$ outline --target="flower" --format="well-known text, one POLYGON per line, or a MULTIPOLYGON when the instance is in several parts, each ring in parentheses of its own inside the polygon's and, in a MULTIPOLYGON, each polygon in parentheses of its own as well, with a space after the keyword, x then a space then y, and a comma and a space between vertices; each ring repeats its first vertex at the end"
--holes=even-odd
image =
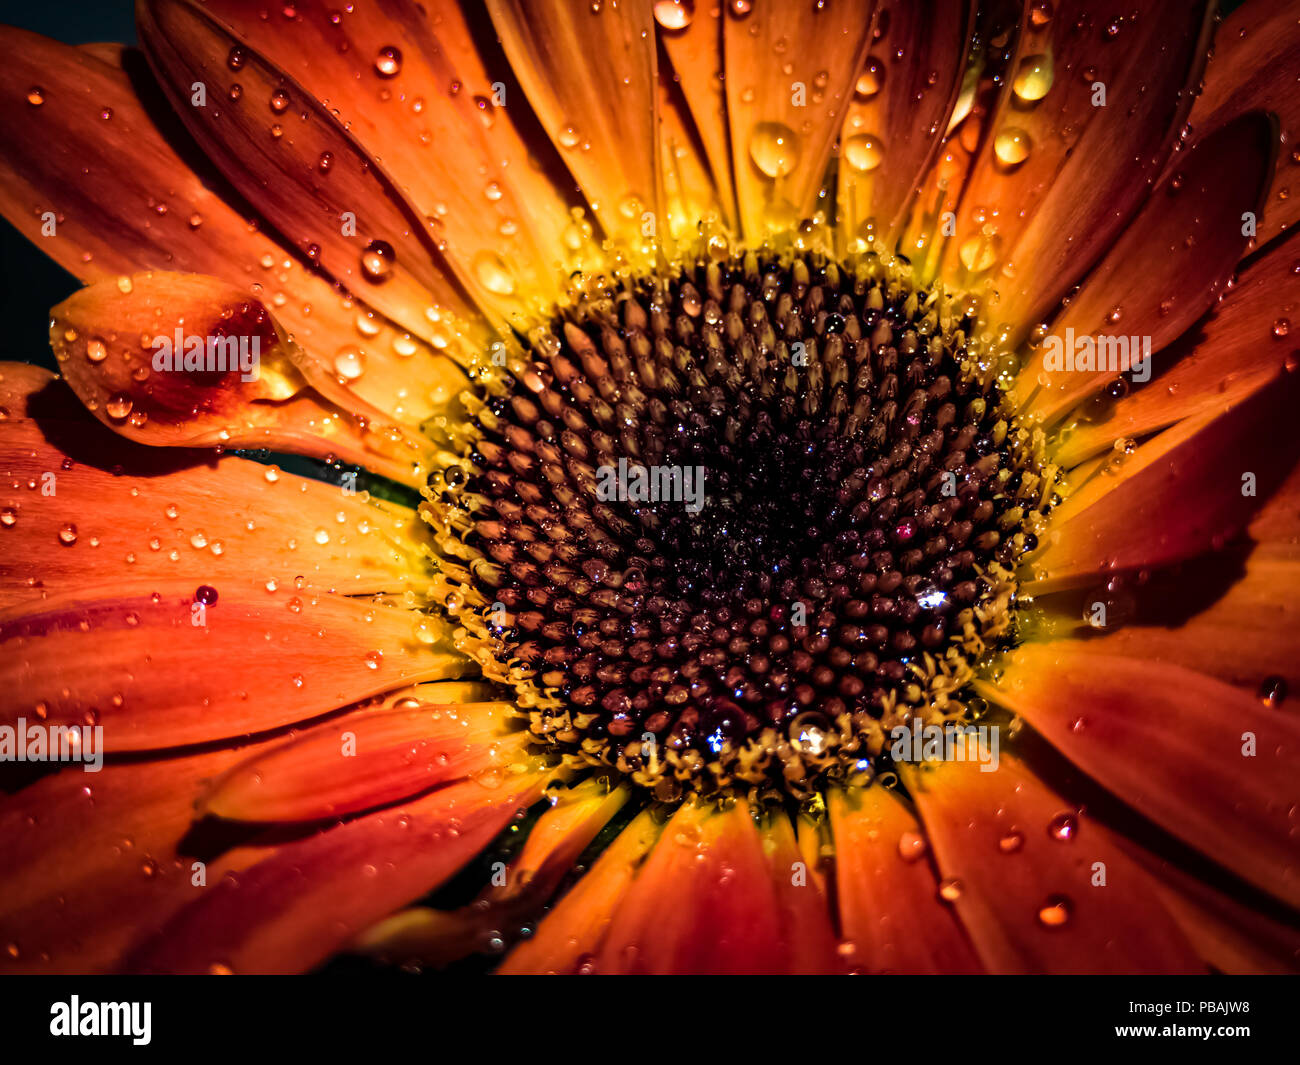
POLYGON ((87 284, 50 314, 61 379, 26 363, 4 364, 0 751, 21 764, 0 810, 0 958, 10 970, 297 972, 348 952, 419 966, 499 953, 502 972, 1116 972, 1295 969, 1300 888, 1295 606, 1300 577, 1294 340, 1300 249, 1289 232, 1300 8, 1288 0, 1250 0, 1216 29, 1208 3, 1163 0, 1101 16, 1089 0, 1028 0, 1014 25, 963 0, 794 4, 534 0, 473 6, 141 0, 141 50, 68 46, 10 29, 0 81, 0 208, 35 243, 87 284))

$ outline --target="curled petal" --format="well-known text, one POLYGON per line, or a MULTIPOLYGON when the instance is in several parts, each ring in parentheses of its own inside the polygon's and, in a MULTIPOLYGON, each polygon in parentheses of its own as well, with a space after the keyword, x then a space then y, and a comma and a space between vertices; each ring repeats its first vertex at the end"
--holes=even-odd
POLYGON ((228 283, 198 275, 151 272, 83 288, 51 311, 50 337, 62 372, 81 400, 102 422, 129 439, 157 446, 268 448, 357 463, 404 483, 422 487, 430 458, 428 442, 396 425, 343 410, 308 386, 295 365, 299 353, 263 305, 228 283))

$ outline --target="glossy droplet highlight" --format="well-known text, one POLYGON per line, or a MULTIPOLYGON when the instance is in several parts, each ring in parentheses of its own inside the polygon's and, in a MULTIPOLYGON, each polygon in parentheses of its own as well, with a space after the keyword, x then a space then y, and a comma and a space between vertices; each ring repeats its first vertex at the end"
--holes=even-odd
POLYGON ((1054 67, 1050 53, 1045 53, 1027 57, 1022 60, 1013 83, 1013 92, 1022 102, 1035 102, 1045 97, 1052 87, 1054 76, 1054 67))
POLYGON ((686 29, 691 23, 694 16, 694 0, 657 0, 653 9, 655 21, 663 28, 670 31, 676 31, 686 29))
POLYGON ((375 59, 374 68, 377 74, 383 78, 393 78, 400 72, 402 64, 402 54, 399 49, 393 46, 387 46, 380 49, 375 59))
POLYGON ((1069 813, 1061 813, 1052 819, 1048 826, 1048 834, 1050 838, 1057 841, 1064 842, 1072 840, 1077 830, 1077 822, 1075 816, 1069 813))
POLYGON ((353 345, 349 345, 339 350, 335 357, 333 365, 336 373, 340 377, 348 381, 356 380, 363 375, 365 368, 365 355, 361 349, 353 345))
POLYGON ((1006 127, 995 136, 994 150, 999 162, 1006 166, 1016 166, 1025 161, 1030 153, 1031 141, 1028 133, 1017 127, 1006 127))
POLYGON ((1041 924, 1049 928, 1061 928, 1069 922, 1072 912, 1072 903, 1067 897, 1060 895, 1053 895, 1048 898, 1038 912, 1037 917, 1041 924))
POLYGON ((749 143, 749 151, 751 159, 761 172, 768 177, 774 179, 786 176, 793 171, 798 162, 799 142, 797 134, 781 122, 760 122, 753 128, 749 143))
POLYGON ((361 267, 366 278, 374 283, 388 279, 395 265, 396 255, 391 245, 382 240, 371 240, 361 254, 361 267))
POLYGON ((1276 675, 1266 678, 1262 683, 1258 693, 1261 702, 1266 706, 1277 707, 1285 700, 1288 690, 1287 682, 1283 677, 1276 675))
POLYGON ((864 134, 858 134, 847 138, 843 148, 843 158, 850 168, 858 172, 870 172, 879 167, 884 157, 883 147, 877 138, 864 134))

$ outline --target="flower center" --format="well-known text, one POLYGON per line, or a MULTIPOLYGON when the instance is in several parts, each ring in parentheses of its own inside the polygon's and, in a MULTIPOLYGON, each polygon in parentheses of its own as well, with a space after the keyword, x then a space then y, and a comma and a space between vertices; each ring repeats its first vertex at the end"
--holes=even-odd
POLYGON ((826 779, 868 779, 888 764, 888 732, 918 716, 928 723, 970 715, 961 695, 975 661, 1008 635, 1017 559, 1032 546, 1046 489, 1040 470, 1041 436, 1017 425, 1008 413, 971 301, 913 285, 908 264, 870 254, 841 264, 816 256, 750 255, 724 263, 702 260, 585 295, 531 335, 528 350, 492 378, 462 467, 435 483, 434 505, 457 508, 448 520, 470 558, 499 663, 510 663, 537 738, 578 763, 613 765, 666 799, 721 791, 806 798, 826 779))

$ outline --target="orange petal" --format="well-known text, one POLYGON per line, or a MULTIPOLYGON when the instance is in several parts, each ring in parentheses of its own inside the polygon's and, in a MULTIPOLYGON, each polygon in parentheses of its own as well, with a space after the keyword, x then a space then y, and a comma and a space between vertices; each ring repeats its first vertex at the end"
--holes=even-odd
POLYGON ((503 725, 511 707, 501 703, 421 704, 416 697, 405 697, 387 709, 355 714, 307 729, 284 744, 263 751, 223 774, 206 792, 199 809, 224 819, 257 822, 305 822, 331 819, 403 800, 440 784, 470 776, 481 778, 510 764, 521 747, 522 733, 510 734, 503 725))
POLYGON ((1295 462, 1300 440, 1278 438, 1272 428, 1288 419, 1300 387, 1300 375, 1282 374, 1271 386, 1238 403, 1221 416, 1212 413, 1182 421, 1137 449, 1115 472, 1097 473, 1054 513, 1047 544, 1032 559, 1033 595, 1093 581, 1100 575, 1122 570, 1163 566, 1221 545, 1245 526, 1258 503, 1277 487, 1295 462), (1245 473, 1253 474, 1258 497, 1242 493, 1245 473))
MULTIPOLYGON (((120 68, 121 54, 98 59, 82 50, 5 26, 0 36, 13 60, 0 71, 0 92, 23 101, 34 84, 44 89, 42 105, 6 108, 0 122, 0 210, 44 252, 88 284, 153 268, 215 275, 274 305, 277 316, 309 356, 312 385, 339 398, 353 395, 403 421, 417 422, 444 408, 467 378, 452 360, 347 296, 271 236, 214 171, 198 175, 191 166, 206 164, 192 151, 183 159, 167 140, 188 143, 136 52, 126 54, 135 82, 120 68), (53 232, 46 226, 48 212, 56 219, 53 232)), ((472 349, 447 321, 439 321, 435 342, 464 360, 472 349)))
POLYGON ((207 446, 269 448, 357 463, 406 484, 423 487, 430 458, 428 441, 376 417, 349 413, 308 387, 295 366, 297 353, 264 305, 223 281, 198 275, 151 272, 83 288, 51 311, 50 337, 62 372, 83 402, 102 422, 128 438, 156 446, 207 446))
POLYGON ((1300 322, 1300 296, 1288 293, 1294 289, 1300 244, 1289 238, 1250 263, 1210 316, 1160 358, 1170 368, 1149 383, 1120 400, 1099 420, 1074 425, 1052 458, 1068 468, 1109 447, 1116 439, 1141 437, 1187 417, 1197 416, 1241 401, 1271 381, 1282 370, 1294 371, 1298 357, 1287 335, 1292 321, 1300 322))
POLYGON ((990 278, 999 298, 990 310, 996 319, 1024 329, 1041 320, 1113 243, 1148 192, 1191 105, 1191 90, 1201 75, 1210 35, 1212 4, 1204 0, 1153 0, 1135 17, 1097 8, 1094 0, 1057 0, 1050 21, 1029 18, 1020 37, 1011 79, 963 195, 954 235, 945 252, 944 279, 962 289, 990 278), (1104 86, 1105 107, 1095 103, 1098 84, 1104 86))
POLYGON ((492 840, 520 810, 536 800, 546 776, 536 771, 513 776, 493 788, 472 780, 452 784, 416 801, 367 816, 284 845, 275 855, 226 879, 178 914, 128 959, 128 968, 150 972, 194 972, 287 973, 304 971, 327 959, 362 930, 404 904, 438 887, 492 840))
POLYGON ((196 590, 188 585, 121 582, 117 585, 0 612, 0 723, 13 724, 19 716, 52 724, 101 724, 108 751, 138 750, 206 742, 265 730, 310 718, 408 683, 462 675, 471 668, 434 620, 407 610, 340 596, 281 589, 274 594, 218 585, 196 590))
POLYGON ((147 448, 122 439, 89 418, 73 394, 47 371, 21 364, 0 364, 1 387, 29 377, 30 390, 5 392, 9 417, 0 422, 0 541, 7 547, 0 563, 0 607, 56 596, 122 579, 252 587, 261 590, 295 586, 354 594, 401 590, 420 581, 423 524, 408 508, 364 502, 364 496, 229 455, 215 461, 201 453, 147 448))
MULTIPOLYGON (((723 217, 734 226, 736 211, 724 92, 722 33, 722 6, 681 4, 662 8, 666 15, 657 19, 660 41, 671 62, 671 70, 660 70, 661 77, 674 73, 690 115, 691 123, 697 131, 706 156, 710 175, 718 191, 719 204, 723 217)), ((672 156, 665 159, 665 174, 673 173, 672 156)), ((668 190, 671 210, 671 186, 668 190)))
POLYGON ((864 67, 859 73, 840 135, 837 202, 842 236, 846 241, 876 233, 892 247, 923 172, 935 159, 961 89, 975 14, 975 0, 921 0, 911 3, 890 5, 877 14, 878 37, 874 39, 864 67))
POLYGON ((630 887, 638 869, 659 837, 662 826, 655 811, 646 808, 618 834, 592 867, 541 922, 533 936, 517 945, 506 958, 499 971, 508 974, 571 974, 588 964, 603 940, 618 906, 630 887))
POLYGON ((1287 814, 1300 800, 1300 723, 1292 716, 1262 704, 1248 693, 1180 666, 1093 653, 1086 642, 1065 641, 1023 646, 1010 654, 997 685, 982 685, 981 691, 1021 715, 1074 763, 1145 816, 1257 886, 1294 906, 1300 905, 1300 854, 1296 846, 1296 824, 1287 814))
MULTIPOLYGON (((1022 372, 1020 387, 1023 395, 1033 394, 1029 407, 1051 423, 1127 369, 1145 351, 1160 352, 1204 314, 1231 275, 1248 244, 1242 220, 1244 214, 1257 211, 1271 160, 1274 133, 1271 121, 1259 112, 1235 121, 1198 145, 1156 191, 1084 282, 1022 372), (1076 338, 1118 337, 1137 349, 1108 369, 1074 370, 1076 338), (1050 369, 1049 352, 1065 360, 1064 369, 1050 369)), ((1110 363, 1114 353, 1097 352, 1100 361, 1110 363)))
POLYGON ((424 907, 408 909, 376 925, 361 937, 353 948, 396 964, 444 965, 480 950, 484 942, 533 918, 582 854, 630 796, 627 787, 611 788, 604 778, 591 778, 553 795, 551 805, 530 830, 518 859, 511 863, 508 880, 488 890, 471 904, 451 913, 424 907))
POLYGON ((926 844, 919 825, 903 803, 882 786, 845 792, 837 789, 827 794, 836 855, 836 881, 842 936, 854 948, 849 963, 858 971, 913 974, 980 973, 980 963, 952 909, 940 900, 938 878, 925 856, 926 844))
POLYGON ((847 0, 827 6, 803 3, 759 3, 740 15, 730 4, 724 17, 725 86, 734 171, 743 235, 753 243, 770 230, 784 230, 815 212, 833 145, 840 130, 870 39, 874 0, 847 0))
POLYGON ((988 970, 999 973, 1107 973, 1202 972, 1203 967, 1169 915, 1153 895, 1150 880, 1110 839, 1108 834, 1038 780, 1019 760, 1004 750, 994 772, 984 772, 976 761, 935 763, 921 770, 905 765, 902 772, 926 829, 946 891, 988 970))
POLYGON ((640 245, 645 211, 662 217, 657 127, 657 61, 651 5, 647 0, 634 0, 595 7, 558 0, 488 0, 487 8, 507 59, 544 129, 558 149, 606 231, 640 245), (580 59, 599 56, 599 62, 580 59))
POLYGON ((92 974, 115 970, 120 957, 136 938, 152 931, 244 860, 222 853, 226 844, 191 829, 195 821, 193 804, 205 779, 222 771, 248 752, 226 749, 188 756, 105 767, 95 774, 69 768, 36 781, 0 803, 0 929, 0 971, 92 974))
POLYGON ((1118 844, 1148 871, 1161 901, 1200 956, 1219 972, 1230 974, 1271 974, 1294 973, 1300 969, 1300 932, 1208 884, 1203 878, 1178 868, 1130 840, 1121 838, 1118 844))
POLYGON ((1300 159, 1295 153, 1300 133, 1300 97, 1295 90, 1300 74, 1300 21, 1293 3, 1272 4, 1251 0, 1227 15, 1215 36, 1213 57, 1207 69, 1204 84, 1188 119, 1197 134, 1207 134, 1243 112, 1257 108, 1276 113, 1281 122, 1283 151, 1279 153, 1258 229, 1258 241, 1262 246, 1300 219, 1300 197, 1297 193, 1296 166, 1300 159))
POLYGON ((821 879, 813 874, 801 849, 790 821, 783 811, 764 819, 760 826, 763 847, 776 893, 780 913, 781 947, 786 957, 783 971, 797 975, 839 973, 844 971, 831 921, 830 906, 821 879))
POLYGON ((756 828, 746 804, 738 802, 728 810, 714 813, 703 807, 683 806, 674 816, 617 909, 593 966, 599 973, 692 974, 764 974, 784 971, 786 959, 780 944, 780 909, 756 828))
MULTIPOLYGON (((545 174, 530 163, 518 144, 513 157, 500 155, 496 126, 512 127, 511 111, 526 107, 524 99, 510 99, 505 81, 466 86, 465 54, 455 51, 442 26, 411 0, 361 7, 342 18, 329 0, 300 0, 286 17, 262 18, 263 5, 253 0, 220 0, 204 5, 241 41, 298 82, 310 95, 329 104, 371 158, 378 159, 425 218, 437 220, 437 234, 462 274, 488 280, 483 293, 505 313, 517 308, 516 299, 543 297, 549 305, 559 294, 557 282, 567 273, 557 237, 568 220, 567 206, 545 174)), ((436 14, 456 22, 464 16, 445 5, 436 14)))
POLYGON ((217 165, 235 188, 314 264, 411 332, 428 340, 436 334, 426 313, 432 308, 468 324, 478 320, 472 282, 458 275, 442 253, 428 224, 408 202, 384 167, 365 152, 341 121, 292 78, 228 32, 215 18, 194 4, 144 0, 137 7, 137 26, 147 57, 174 108, 207 157, 217 165))

